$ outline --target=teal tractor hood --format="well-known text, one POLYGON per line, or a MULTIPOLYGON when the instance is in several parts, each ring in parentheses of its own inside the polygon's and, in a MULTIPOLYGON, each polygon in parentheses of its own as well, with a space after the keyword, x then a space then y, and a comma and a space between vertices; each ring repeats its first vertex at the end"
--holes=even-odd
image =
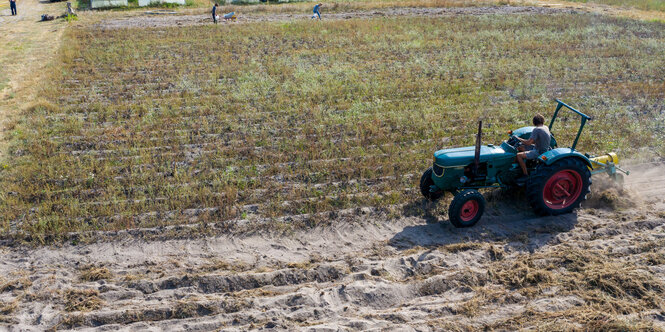
MULTIPOLYGON (((435 163, 441 167, 448 168, 446 167, 465 166, 474 162, 475 152, 475 147, 471 146, 472 147, 465 147, 439 150, 434 153, 435 163)), ((508 153, 501 148, 490 144, 490 145, 481 146, 479 162, 486 162, 491 159, 492 161, 496 158, 507 154, 508 153)), ((510 153, 508 157, 514 157, 515 153, 510 153)))

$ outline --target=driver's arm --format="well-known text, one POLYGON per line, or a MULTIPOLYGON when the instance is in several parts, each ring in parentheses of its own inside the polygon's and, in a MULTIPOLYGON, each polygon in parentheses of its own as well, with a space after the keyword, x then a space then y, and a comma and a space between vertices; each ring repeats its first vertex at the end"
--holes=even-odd
POLYGON ((533 145, 535 142, 533 138, 529 138, 528 140, 523 139, 517 136, 514 136, 519 140, 525 145, 533 145))

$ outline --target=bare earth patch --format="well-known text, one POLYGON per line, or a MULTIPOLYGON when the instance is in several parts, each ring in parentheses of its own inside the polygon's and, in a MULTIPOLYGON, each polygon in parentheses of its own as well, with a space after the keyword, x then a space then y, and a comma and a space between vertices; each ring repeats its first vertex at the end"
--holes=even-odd
MULTIPOLYGON (((537 218, 529 211, 519 211, 521 198, 491 198, 488 214, 474 229, 454 229, 441 215, 407 217, 390 221, 374 212, 320 228, 292 233, 260 232, 250 235, 159 241, 128 239, 88 245, 41 248, 3 248, 1 253, 3 320, 21 328, 86 328, 93 330, 124 327, 137 329, 206 330, 224 328, 235 331, 274 327, 283 330, 334 327, 354 329, 385 328, 399 331, 413 327, 422 329, 541 328, 583 326, 604 329, 662 329, 664 284, 663 238, 665 234, 664 167, 652 164, 634 166, 625 188, 635 206, 625 209, 602 207, 556 217, 537 218)), ((596 200, 602 189, 595 189, 590 200, 596 200)))
MULTIPOLYGON (((449 8, 394 8, 342 13, 325 13, 322 19, 329 20, 358 19, 390 16, 391 17, 410 17, 414 16, 431 17, 466 15, 509 14, 536 14, 571 13, 572 9, 559 9, 529 6, 523 7, 500 6, 492 7, 471 7, 449 8)), ((105 29, 134 28, 140 27, 147 28, 212 24, 210 15, 159 15, 145 14, 147 15, 128 18, 106 20, 95 26, 105 29)), ((297 20, 310 20, 310 14, 242 14, 235 22, 221 20, 219 24, 233 24, 259 22, 277 22, 297 20)))
POLYGON ((565 8, 606 15, 620 17, 624 17, 642 20, 656 20, 665 22, 665 12, 653 10, 643 10, 622 6, 614 6, 592 2, 580 1, 570 2, 572 1, 544 0, 526 0, 522 1, 516 1, 516 3, 529 4, 552 8, 565 8))

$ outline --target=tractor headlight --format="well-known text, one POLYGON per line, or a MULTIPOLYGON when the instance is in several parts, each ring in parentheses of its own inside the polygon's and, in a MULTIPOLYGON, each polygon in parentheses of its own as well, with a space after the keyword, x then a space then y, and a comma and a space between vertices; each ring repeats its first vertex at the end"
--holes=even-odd
POLYGON ((444 168, 440 166, 435 163, 433 165, 433 171, 434 175, 438 177, 442 177, 444 173, 444 168))

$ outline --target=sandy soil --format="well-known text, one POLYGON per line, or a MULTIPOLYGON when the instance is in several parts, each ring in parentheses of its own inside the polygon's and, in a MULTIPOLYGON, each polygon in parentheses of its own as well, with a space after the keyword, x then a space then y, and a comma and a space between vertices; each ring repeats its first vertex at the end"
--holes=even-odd
MULTIPOLYGON (((353 218, 338 220, 328 227, 277 235, 261 231, 251 235, 214 237, 188 240, 145 241, 130 237, 123 240, 85 245, 31 249, 21 247, 0 249, 0 300, 5 306, 0 325, 13 330, 41 330, 54 327, 101 331, 121 329, 136 330, 246 330, 275 327, 280 330, 303 330, 324 331, 342 329, 434 330, 444 327, 468 325, 477 328, 533 310, 555 313, 582 306, 581 297, 546 289, 536 298, 524 296, 520 290, 495 283, 488 273, 499 266, 519 264, 526 254, 557 255, 568 250, 603 250, 621 254, 621 262, 638 262, 640 253, 630 248, 665 237, 665 165, 643 164, 632 168, 620 197, 615 195, 618 189, 602 176, 596 176, 591 198, 577 213, 554 217, 538 218, 529 211, 520 211, 524 198, 490 194, 489 208, 480 223, 469 229, 455 229, 440 215, 418 215, 390 221, 383 214, 366 211, 353 218), (475 312, 468 306, 480 290, 501 289, 503 302, 487 304, 475 312)), ((661 282, 665 282, 664 265, 643 266, 661 282)), ((665 328, 665 322, 661 314, 644 312, 656 325, 665 328)), ((426 202, 412 202, 413 208, 426 202)))
MULTIPOLYGON (((326 20, 354 19, 359 18, 371 18, 389 16, 393 17, 408 16, 436 17, 443 16, 466 15, 507 14, 548 14, 558 12, 570 12, 572 9, 560 9, 530 6, 526 7, 496 6, 498 7, 472 7, 450 8, 399 8, 379 9, 367 11, 360 11, 345 13, 323 13, 322 18, 326 20)), ((95 26, 105 29, 112 29, 138 27, 156 27, 179 26, 213 24, 209 15, 158 15, 145 13, 145 15, 130 18, 114 19, 103 21, 95 26)), ((220 20, 220 24, 236 24, 256 22, 272 22, 296 20, 311 20, 311 14, 267 14, 263 15, 253 14, 239 14, 236 22, 220 20)))

